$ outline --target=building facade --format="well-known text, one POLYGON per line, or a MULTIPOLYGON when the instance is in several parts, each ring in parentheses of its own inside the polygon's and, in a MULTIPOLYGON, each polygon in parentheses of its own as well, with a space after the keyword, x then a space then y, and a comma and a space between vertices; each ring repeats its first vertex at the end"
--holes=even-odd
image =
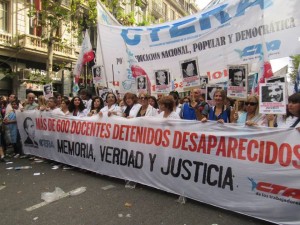
MULTIPOLYGON (((42 0, 0 0, 0 95, 7 95, 15 92, 20 99, 24 99, 27 92, 33 92, 38 95, 42 94, 42 85, 39 84, 39 77, 46 76, 46 64, 48 56, 47 42, 42 41, 47 28, 41 25, 39 15, 31 17, 28 16, 31 7, 40 8, 42 0)), ((198 10, 194 0, 140 0, 140 6, 132 5, 130 0, 120 0, 119 3, 125 13, 134 12, 136 22, 139 23, 143 21, 145 17, 151 17, 154 23, 160 23, 177 19, 197 12, 198 10)), ((76 61, 78 54, 78 49, 77 38, 74 38, 62 23, 61 27, 56 31, 58 35, 63 37, 66 42, 64 45, 54 44, 53 64, 59 65, 62 64, 67 65, 62 69, 57 69, 53 67, 54 72, 51 76, 54 90, 64 95, 68 95, 72 93, 72 67, 76 61)), ((91 35, 92 47, 96 47, 96 27, 90 29, 91 35)), ((71 6, 71 0, 63 0, 62 3, 66 8, 71 6)), ((86 76, 84 82, 87 82, 86 76)))
MULTIPOLYGON (((41 95, 43 86, 39 84, 38 76, 46 76, 46 65, 48 53, 47 43, 43 41, 42 37, 47 29, 39 23, 39 15, 30 18, 28 14, 31 7, 40 7, 41 0, 0 0, 0 95, 7 95, 13 92, 17 94, 19 98, 24 99, 27 92, 31 91, 41 95), (35 80, 30 78, 35 76, 35 80)), ((71 34, 65 30, 62 24, 61 28, 57 30, 57 35, 62 34, 64 39, 69 41, 64 45, 54 44, 53 64, 58 65, 63 64, 68 65, 64 68, 71 68, 71 64, 75 62, 77 57, 75 51, 75 47, 77 44, 77 39, 73 38, 71 34)), ((68 95, 71 91, 71 74, 69 69, 60 70, 53 67, 53 73, 51 77, 53 81, 54 92, 55 91, 68 95)), ((71 2, 67 0, 63 0, 63 4, 67 7, 71 2)))

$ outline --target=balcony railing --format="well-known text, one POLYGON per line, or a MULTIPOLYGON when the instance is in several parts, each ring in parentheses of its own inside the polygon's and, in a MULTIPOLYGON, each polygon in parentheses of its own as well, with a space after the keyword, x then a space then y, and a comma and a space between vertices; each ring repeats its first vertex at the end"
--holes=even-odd
POLYGON ((152 1, 152 15, 158 19, 159 18, 163 17, 163 10, 162 6, 161 6, 154 1, 152 1))
POLYGON ((0 44, 3 45, 12 45, 12 38, 11 34, 5 33, 0 33, 0 44))
MULTIPOLYGON (((20 35, 19 38, 19 46, 30 50, 34 50, 42 52, 47 53, 47 44, 43 42, 41 38, 36 36, 30 35, 20 35)), ((63 46, 58 44, 54 44, 54 54, 57 55, 64 57, 69 57, 76 58, 75 52, 75 48, 74 48, 67 46, 63 46)))

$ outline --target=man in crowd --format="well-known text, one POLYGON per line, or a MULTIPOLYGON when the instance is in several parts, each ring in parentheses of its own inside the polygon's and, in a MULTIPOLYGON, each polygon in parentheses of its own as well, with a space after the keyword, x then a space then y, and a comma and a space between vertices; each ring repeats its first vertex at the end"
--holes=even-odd
POLYGON ((191 95, 192 100, 191 103, 187 103, 183 104, 180 114, 180 115, 182 119, 195 120, 201 120, 205 117, 207 117, 209 112, 209 106, 205 101, 205 95, 203 94, 201 94, 201 90, 198 88, 196 88, 192 90, 191 95))

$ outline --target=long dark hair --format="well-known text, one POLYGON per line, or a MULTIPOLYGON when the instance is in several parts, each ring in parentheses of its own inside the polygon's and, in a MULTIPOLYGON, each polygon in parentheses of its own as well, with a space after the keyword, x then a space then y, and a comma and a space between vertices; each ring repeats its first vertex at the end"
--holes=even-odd
POLYGON ((78 108, 81 113, 85 108, 84 104, 81 98, 77 96, 76 96, 74 97, 73 97, 68 107, 69 111, 69 112, 73 112, 75 109, 74 101, 77 97, 80 101, 80 103, 78 108))
POLYGON ((102 98, 98 96, 95 96, 92 101, 91 106, 91 111, 94 110, 98 113, 99 111, 100 113, 100 111, 104 106, 104 102, 102 98), (100 104, 99 108, 95 108, 94 105, 94 103, 96 99, 99 99, 100 100, 100 104))

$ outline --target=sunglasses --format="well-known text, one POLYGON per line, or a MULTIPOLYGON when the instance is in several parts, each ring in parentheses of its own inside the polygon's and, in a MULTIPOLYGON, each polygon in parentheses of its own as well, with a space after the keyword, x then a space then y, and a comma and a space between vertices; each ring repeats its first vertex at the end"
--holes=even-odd
POLYGON ((147 99, 147 97, 139 97, 139 99, 143 100, 147 99))
POLYGON ((257 105, 257 103, 255 102, 245 102, 245 105, 248 106, 248 105, 253 106, 257 105))

